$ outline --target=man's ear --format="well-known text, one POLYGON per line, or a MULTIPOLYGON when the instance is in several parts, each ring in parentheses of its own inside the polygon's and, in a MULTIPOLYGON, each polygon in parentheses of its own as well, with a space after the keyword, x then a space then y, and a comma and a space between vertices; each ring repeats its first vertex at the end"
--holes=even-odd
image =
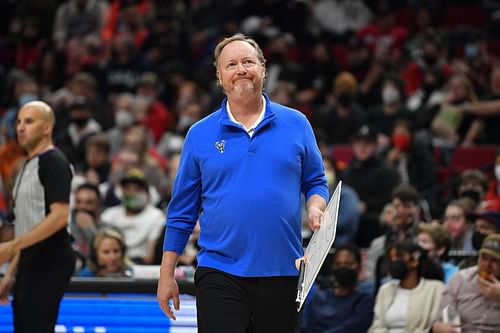
POLYGON ((217 84, 221 86, 222 86, 222 81, 221 83, 220 75, 219 71, 216 71, 217 84))

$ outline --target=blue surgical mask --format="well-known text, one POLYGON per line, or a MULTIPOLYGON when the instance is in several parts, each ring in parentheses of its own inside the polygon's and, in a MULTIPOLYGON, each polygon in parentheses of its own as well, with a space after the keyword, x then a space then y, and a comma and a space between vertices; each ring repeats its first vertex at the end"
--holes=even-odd
POLYGON ((477 45, 473 44, 467 44, 465 47, 465 48, 464 52, 467 58, 472 59, 476 58, 479 54, 479 49, 477 45))
POLYGON ((33 101, 37 100, 38 97, 34 94, 30 93, 24 93, 19 96, 18 101, 19 106, 21 107, 26 104, 33 101))

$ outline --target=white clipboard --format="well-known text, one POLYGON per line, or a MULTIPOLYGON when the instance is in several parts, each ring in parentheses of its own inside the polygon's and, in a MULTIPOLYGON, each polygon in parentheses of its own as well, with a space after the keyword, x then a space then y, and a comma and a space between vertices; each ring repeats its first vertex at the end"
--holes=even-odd
POLYGON ((305 300, 332 246, 336 236, 337 222, 342 182, 340 180, 329 202, 321 220, 321 227, 313 233, 313 235, 305 251, 304 257, 306 258, 306 262, 303 266, 304 271, 299 274, 299 285, 297 297, 297 311, 300 311, 305 300))

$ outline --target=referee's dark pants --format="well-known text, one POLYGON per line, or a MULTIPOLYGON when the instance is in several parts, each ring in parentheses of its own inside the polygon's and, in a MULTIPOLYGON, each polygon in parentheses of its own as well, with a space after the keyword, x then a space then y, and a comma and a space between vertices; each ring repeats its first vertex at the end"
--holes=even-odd
POLYGON ((299 315, 296 310, 295 300, 297 283, 297 276, 263 277, 251 278, 235 276, 212 268, 198 267, 195 274, 198 333, 292 333, 299 332, 299 315))
POLYGON ((13 288, 13 307, 14 333, 53 333, 58 314, 60 302, 67 288, 75 266, 75 257, 68 241, 64 239, 65 230, 63 235, 57 234, 46 240, 22 251, 18 267, 15 284, 13 288))

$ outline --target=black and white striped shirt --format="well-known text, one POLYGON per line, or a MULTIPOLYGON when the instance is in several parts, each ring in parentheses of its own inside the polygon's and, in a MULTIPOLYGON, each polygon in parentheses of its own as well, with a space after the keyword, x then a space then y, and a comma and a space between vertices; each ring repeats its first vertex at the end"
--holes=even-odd
POLYGON ((51 149, 26 161, 16 180, 14 187, 14 197, 15 235, 19 236, 27 232, 43 221, 45 217, 50 213, 50 205, 57 202, 64 203, 69 203, 72 175, 71 166, 63 154, 58 149, 51 149))

